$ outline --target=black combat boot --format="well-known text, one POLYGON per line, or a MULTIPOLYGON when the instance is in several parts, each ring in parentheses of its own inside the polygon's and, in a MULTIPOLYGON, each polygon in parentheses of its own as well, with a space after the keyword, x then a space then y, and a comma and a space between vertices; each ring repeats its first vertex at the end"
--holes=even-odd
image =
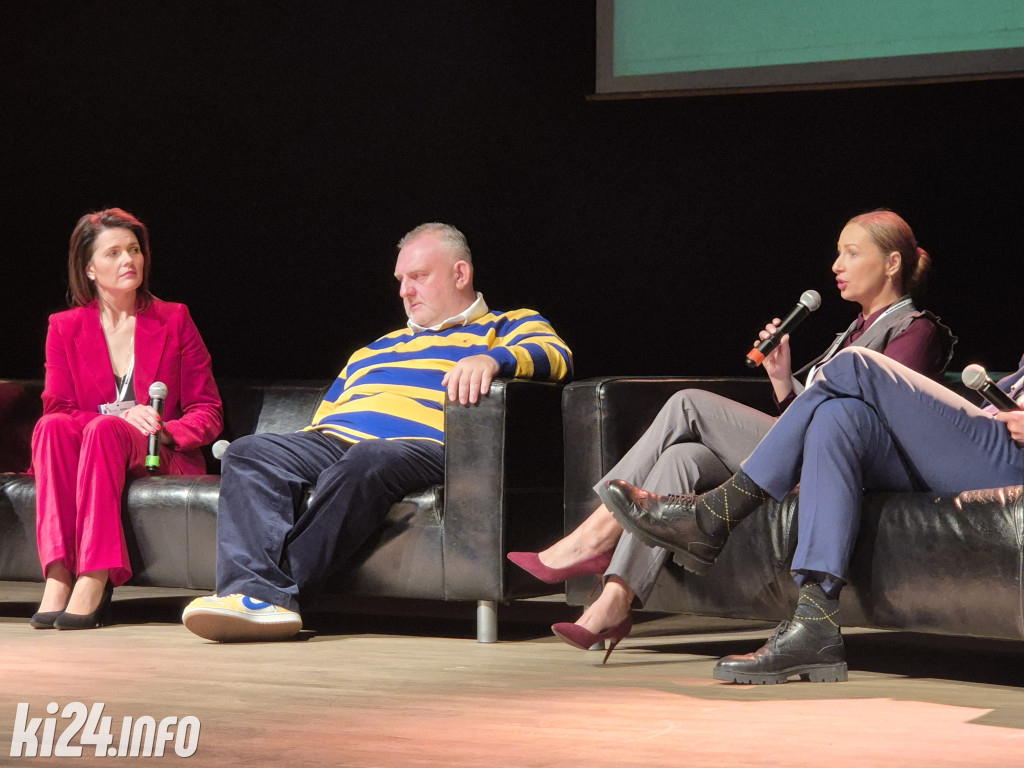
POLYGON ((674 561, 695 574, 704 574, 714 562, 732 529, 770 497, 741 470, 721 485, 703 494, 682 494, 666 496, 651 493, 621 480, 608 480, 598 494, 618 521, 647 545, 662 547, 674 553, 674 561))
POLYGON ((838 595, 829 598, 818 583, 808 583, 801 587, 797 608, 793 620, 782 622, 773 635, 763 647, 751 654, 727 656, 719 661, 713 672, 714 679, 743 684, 764 684, 785 683, 793 674, 812 682, 839 682, 848 680, 843 640, 840 632, 838 595))

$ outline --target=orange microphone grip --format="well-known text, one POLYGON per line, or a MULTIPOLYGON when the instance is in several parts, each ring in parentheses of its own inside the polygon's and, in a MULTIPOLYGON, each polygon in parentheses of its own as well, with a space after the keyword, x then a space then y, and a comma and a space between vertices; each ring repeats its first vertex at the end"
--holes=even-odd
POLYGON ((821 301, 818 291, 808 290, 801 295, 800 300, 791 312, 782 320, 778 323, 775 333, 768 338, 757 342, 745 358, 747 366, 753 368, 759 366, 765 359, 778 345, 782 339, 788 334, 810 313, 819 308, 821 301))
POLYGON ((747 366, 753 368, 759 366, 765 360, 765 355, 755 345, 746 356, 746 362, 747 366))

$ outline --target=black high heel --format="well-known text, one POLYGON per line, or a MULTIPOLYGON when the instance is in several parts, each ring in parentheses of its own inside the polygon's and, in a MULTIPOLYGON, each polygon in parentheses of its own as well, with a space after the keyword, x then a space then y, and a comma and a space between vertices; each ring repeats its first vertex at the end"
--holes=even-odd
POLYGON ((54 624, 56 619, 63 614, 63 611, 52 611, 48 612, 37 612, 30 618, 30 625, 36 629, 54 629, 54 624))
POLYGON ((114 588, 108 579, 100 603, 96 610, 89 614, 76 614, 65 611, 60 613, 53 622, 53 627, 60 630, 69 630, 90 629, 102 626, 106 623, 106 614, 111 601, 114 588))
MULTIPOLYGON (((30 626, 36 629, 53 629, 55 620, 63 613, 63 610, 49 611, 46 612, 38 611, 30 618, 30 626)), ((65 600, 65 609, 67 604, 65 600)))

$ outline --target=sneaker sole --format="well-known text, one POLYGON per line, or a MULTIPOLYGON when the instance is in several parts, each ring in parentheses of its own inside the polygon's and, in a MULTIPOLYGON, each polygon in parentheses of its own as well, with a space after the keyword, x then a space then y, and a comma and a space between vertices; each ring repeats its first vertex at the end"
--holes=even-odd
POLYGON ((182 618, 184 626, 194 634, 205 639, 220 642, 260 642, 284 640, 294 636, 302 629, 301 618, 293 615, 281 614, 273 614, 259 618, 240 615, 237 612, 206 608, 199 608, 185 611, 182 618))
POLYGON ((847 663, 843 663, 824 665, 805 665, 793 667, 774 673, 740 673, 714 668, 713 673, 713 678, 721 681, 739 684, 779 684, 788 682, 790 677, 798 674, 803 681, 822 683, 833 682, 845 682, 848 678, 848 670, 847 663))

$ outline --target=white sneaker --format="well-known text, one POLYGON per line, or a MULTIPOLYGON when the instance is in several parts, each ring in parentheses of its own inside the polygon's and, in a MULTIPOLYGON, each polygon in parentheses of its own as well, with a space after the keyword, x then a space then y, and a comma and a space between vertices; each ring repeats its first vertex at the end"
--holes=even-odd
POLYGON ((183 610, 182 619, 185 627, 195 634, 206 639, 221 642, 252 642, 282 640, 292 637, 302 629, 302 621, 299 613, 240 594, 233 594, 226 597, 210 596, 195 599, 183 610))

